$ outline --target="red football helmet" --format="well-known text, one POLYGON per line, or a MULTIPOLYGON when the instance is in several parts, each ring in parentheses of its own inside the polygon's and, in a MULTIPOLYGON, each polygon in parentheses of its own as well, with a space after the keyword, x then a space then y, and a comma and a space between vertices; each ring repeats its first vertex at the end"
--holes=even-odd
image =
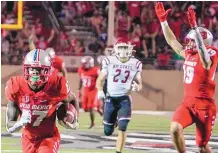
POLYGON ((84 56, 83 58, 82 56, 81 63, 83 68, 88 69, 92 67, 94 67, 94 61, 93 57, 89 56, 84 56))
MULTIPOLYGON (((185 49, 192 52, 197 52, 195 40, 196 35, 195 34, 194 30, 191 30, 186 36, 184 40, 185 49)), ((206 46, 210 46, 212 45, 213 37, 212 33, 207 29, 202 27, 198 27, 198 29, 202 37, 204 45, 206 46)))
POLYGON ((132 56, 133 49, 134 45, 131 44, 130 40, 123 38, 119 38, 116 42, 114 46, 115 55, 119 58, 128 58, 132 56))

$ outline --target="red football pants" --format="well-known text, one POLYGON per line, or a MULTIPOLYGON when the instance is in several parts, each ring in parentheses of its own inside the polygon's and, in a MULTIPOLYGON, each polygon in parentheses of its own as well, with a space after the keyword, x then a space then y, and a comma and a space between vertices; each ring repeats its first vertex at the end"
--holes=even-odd
POLYGON ((197 146, 203 146, 207 145, 207 144, 210 139, 210 138, 215 121, 216 115, 216 108, 215 103, 213 99, 207 99, 191 97, 185 97, 180 105, 176 110, 171 121, 180 123, 183 127, 184 128, 194 123, 196 124, 196 142, 197 146))
POLYGON ((82 100, 82 109, 83 107, 84 111, 88 111, 90 109, 97 108, 98 110, 100 106, 100 102, 97 97, 97 88, 96 88, 92 90, 84 90, 82 100))
POLYGON ((47 137, 37 140, 31 140, 26 137, 27 136, 22 136, 22 147, 23 153, 57 153, 59 149, 60 145, 60 136, 58 135, 56 135, 51 137, 47 137))

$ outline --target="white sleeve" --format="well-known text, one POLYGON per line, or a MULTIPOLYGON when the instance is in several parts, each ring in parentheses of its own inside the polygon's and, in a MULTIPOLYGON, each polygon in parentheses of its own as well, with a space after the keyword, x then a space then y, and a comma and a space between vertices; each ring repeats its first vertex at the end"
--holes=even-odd
POLYGON ((107 75, 108 71, 108 66, 110 62, 108 58, 106 56, 102 61, 102 65, 101 72, 107 75))
POLYGON ((136 67, 138 71, 138 72, 142 72, 142 62, 138 60, 136 63, 136 67))

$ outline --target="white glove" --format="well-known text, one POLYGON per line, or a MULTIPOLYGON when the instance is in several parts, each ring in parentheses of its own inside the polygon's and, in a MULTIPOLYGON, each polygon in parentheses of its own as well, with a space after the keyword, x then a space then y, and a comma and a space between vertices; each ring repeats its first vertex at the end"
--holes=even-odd
POLYGON ((58 123, 62 126, 67 129, 71 129, 76 130, 79 128, 79 124, 77 119, 74 123, 73 121, 73 123, 65 122, 62 120, 58 120, 58 123))
POLYGON ((22 113, 20 120, 14 124, 14 126, 6 130, 10 133, 17 132, 18 131, 24 126, 29 123, 31 123, 31 114, 29 110, 23 110, 22 113))
POLYGON ((101 89, 99 92, 98 90, 97 96, 99 100, 105 99, 106 97, 103 91, 101 89))
POLYGON ((72 123, 66 122, 67 127, 65 128, 69 129, 73 129, 77 130, 79 128, 79 124, 77 120, 76 122, 72 123))
POLYGON ((31 123, 31 112, 29 110, 25 110, 25 108, 22 112, 22 113, 21 117, 19 121, 22 125, 23 126, 29 123, 31 123))
POLYGON ((139 86, 134 80, 131 86, 132 86, 132 91, 139 91, 139 86))

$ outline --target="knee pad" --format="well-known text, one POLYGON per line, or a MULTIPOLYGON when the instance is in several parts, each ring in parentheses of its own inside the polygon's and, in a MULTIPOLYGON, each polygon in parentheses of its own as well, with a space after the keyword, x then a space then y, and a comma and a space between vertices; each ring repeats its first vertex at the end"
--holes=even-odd
POLYGON ((129 121, 130 120, 120 120, 118 123, 118 129, 121 131, 126 131, 129 121))
POLYGON ((114 131, 114 126, 112 125, 104 125, 104 134, 107 136, 113 135, 112 134, 114 131))

